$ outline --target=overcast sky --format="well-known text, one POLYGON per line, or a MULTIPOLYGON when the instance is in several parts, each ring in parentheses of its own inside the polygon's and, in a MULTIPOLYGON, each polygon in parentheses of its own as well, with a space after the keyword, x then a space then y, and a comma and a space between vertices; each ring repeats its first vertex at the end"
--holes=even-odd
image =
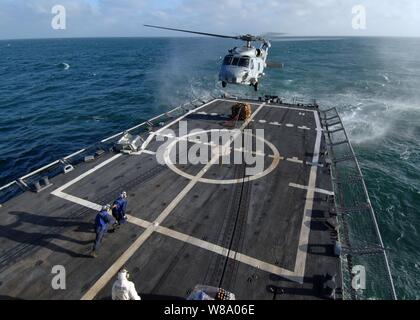
POLYGON ((243 0, 69 0, 0 0, 0 39, 25 38, 119 36, 183 36, 176 33, 146 29, 141 26, 146 23, 228 34, 241 34, 245 33, 260 34, 267 32, 285 32, 293 36, 335 36, 339 35, 382 36, 420 36, 420 0, 243 0), (66 9, 66 30, 54 30, 51 26, 52 15, 51 10, 54 5, 63 5, 66 9), (352 8, 356 5, 363 5, 366 9, 366 30, 356 30, 352 29, 352 8))

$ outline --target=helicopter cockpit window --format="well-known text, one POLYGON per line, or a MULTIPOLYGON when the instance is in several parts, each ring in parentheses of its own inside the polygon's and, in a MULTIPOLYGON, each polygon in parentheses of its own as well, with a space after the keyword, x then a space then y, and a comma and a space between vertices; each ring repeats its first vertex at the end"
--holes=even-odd
POLYGON ((228 57, 227 55, 224 59, 223 65, 230 65, 232 61, 233 56, 228 55, 228 57))
POLYGON ((250 59, 245 58, 241 58, 239 61, 238 66, 240 67, 244 67, 248 68, 249 67, 250 59))
POLYGON ((239 58, 235 57, 234 59, 233 57, 233 60, 231 64, 232 65, 236 66, 237 64, 238 66, 239 58))

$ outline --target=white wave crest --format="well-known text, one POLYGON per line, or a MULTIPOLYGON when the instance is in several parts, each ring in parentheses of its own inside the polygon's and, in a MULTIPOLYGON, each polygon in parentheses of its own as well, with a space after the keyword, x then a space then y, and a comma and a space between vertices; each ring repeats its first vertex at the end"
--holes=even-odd
POLYGON ((70 67, 71 66, 67 63, 63 63, 65 62, 61 63, 58 65, 62 68, 64 69, 62 70, 68 70, 70 67))
POLYGON ((384 79, 386 82, 390 83, 391 82, 389 77, 388 74, 381 74, 381 75, 384 79))
POLYGON ((390 127, 391 123, 386 120, 386 108, 375 108, 374 106, 361 105, 354 107, 350 110, 344 111, 342 118, 346 128, 350 135, 352 142, 359 144, 375 140, 385 136, 390 127))
MULTIPOLYGON (((357 143, 363 143, 372 142, 375 140, 383 138, 389 134, 393 134, 393 131, 397 125, 400 134, 410 137, 414 134, 413 130, 417 125, 417 120, 420 116, 420 99, 416 97, 397 97, 393 98, 377 97, 369 97, 353 92, 348 92, 341 94, 334 94, 327 96, 325 100, 321 100, 321 105, 330 106, 338 105, 339 111, 352 142, 357 143), (401 129, 401 121, 405 122, 406 126, 401 129)), ((407 156, 412 157, 405 153, 402 157, 407 156)))

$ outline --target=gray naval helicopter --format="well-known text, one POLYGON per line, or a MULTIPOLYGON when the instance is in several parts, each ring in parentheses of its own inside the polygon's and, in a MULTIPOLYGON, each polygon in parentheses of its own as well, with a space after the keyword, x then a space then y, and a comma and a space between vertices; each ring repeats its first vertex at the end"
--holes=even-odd
MULTIPOLYGON (((219 79, 222 83, 223 89, 229 84, 237 84, 253 86, 256 92, 258 90, 259 79, 265 75, 264 70, 267 66, 267 62, 268 52, 272 44, 261 36, 255 36, 248 34, 247 35, 231 36, 208 33, 199 32, 187 30, 170 28, 151 25, 143 25, 146 27, 189 33, 229 39, 241 40, 247 43, 246 45, 229 50, 229 54, 225 56, 219 74, 219 79), (251 45, 252 42, 262 42, 260 47, 256 48, 251 45)), ((272 65, 275 67, 283 67, 282 63, 277 65, 272 65)))

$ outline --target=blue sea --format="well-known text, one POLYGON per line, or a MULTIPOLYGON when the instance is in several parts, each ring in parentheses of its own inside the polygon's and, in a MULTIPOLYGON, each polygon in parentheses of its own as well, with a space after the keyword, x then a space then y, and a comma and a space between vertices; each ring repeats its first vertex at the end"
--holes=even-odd
POLYGON ((420 299, 420 58, 420 39, 384 38, 289 39, 273 42, 269 61, 285 63, 285 69, 269 69, 261 83, 259 94, 247 87, 228 87, 223 91, 217 80, 220 60, 230 48, 239 44, 234 41, 200 38, 103 38, 95 39, 17 40, 0 41, 0 186, 33 170, 196 97, 218 95, 224 92, 255 97, 266 94, 275 94, 287 98, 298 97, 306 99, 316 98, 322 107, 338 106, 349 132, 361 165, 389 256, 398 296, 402 299, 420 299))

